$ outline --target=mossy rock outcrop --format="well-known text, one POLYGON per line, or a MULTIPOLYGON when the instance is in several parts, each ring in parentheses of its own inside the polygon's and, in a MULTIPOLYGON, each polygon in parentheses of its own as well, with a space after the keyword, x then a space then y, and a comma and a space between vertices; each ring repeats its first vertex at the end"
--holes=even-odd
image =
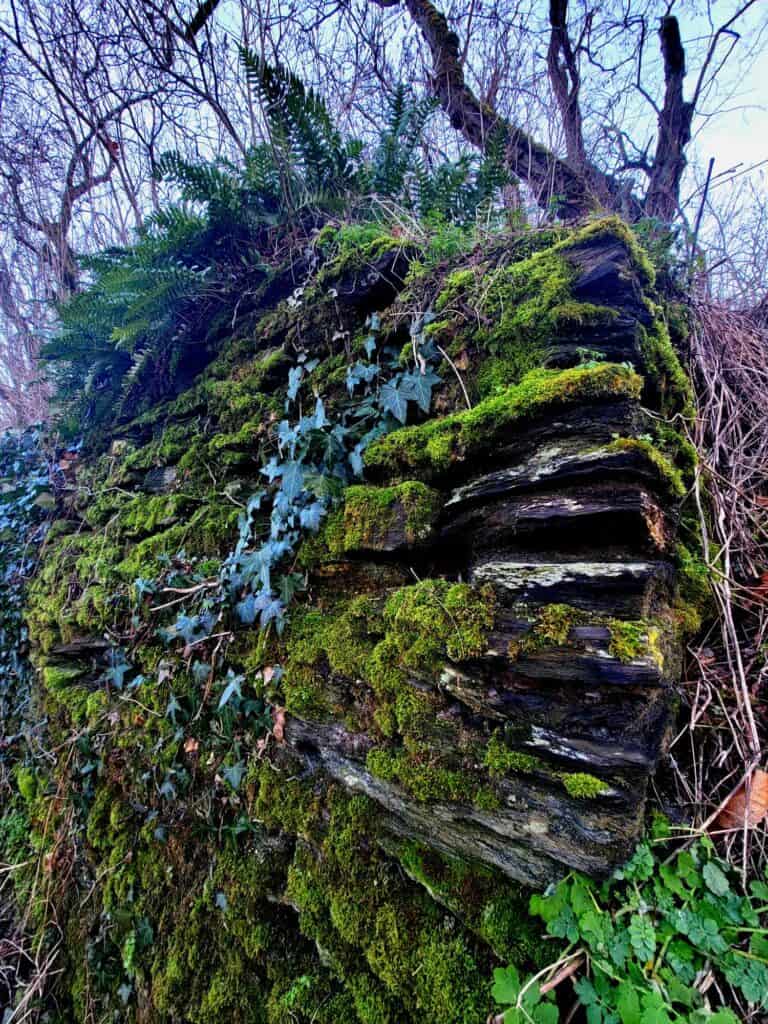
MULTIPOLYGON (((56 760, 43 763, 18 807, 53 878, 65 965, 62 983, 66 1020, 110 1019, 155 1024, 230 1022, 369 1024, 476 1024, 494 1010, 488 978, 501 961, 535 966, 546 954, 527 908, 528 894, 573 869, 604 877, 630 854, 642 828, 647 789, 668 738, 684 635, 697 615, 690 556, 678 548, 679 511, 688 485, 691 458, 668 418, 688 414, 689 396, 647 260, 624 224, 608 219, 579 230, 496 240, 451 265, 424 270, 416 247, 366 233, 363 246, 343 248, 343 230, 327 234, 318 249, 331 253, 295 295, 267 294, 188 389, 88 444, 58 491, 57 523, 49 532, 26 612, 37 679, 36 707, 46 716, 56 760), (289 560, 292 600, 283 631, 209 611, 227 559, 246 524, 268 537, 270 516, 249 502, 277 448, 290 368, 312 363, 312 387, 330 415, 346 398, 348 369, 364 350, 367 316, 375 314, 388 347, 406 352, 414 310, 432 312, 423 337, 445 355, 428 413, 411 404, 408 423, 368 444, 361 481, 337 493, 335 506, 289 560), (178 618, 192 599, 209 628, 178 618)), ((31 907, 30 922, 44 932, 47 904, 31 907)))

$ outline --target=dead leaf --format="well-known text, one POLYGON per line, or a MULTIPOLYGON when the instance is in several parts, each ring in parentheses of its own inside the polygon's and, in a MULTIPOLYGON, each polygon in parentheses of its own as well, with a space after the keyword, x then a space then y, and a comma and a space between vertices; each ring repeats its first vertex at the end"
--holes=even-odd
POLYGON ((275 672, 274 666, 268 666, 263 669, 262 675, 264 683, 267 684, 273 679, 275 672))
POLYGON ((715 827, 721 829, 745 828, 755 828, 768 816, 768 772, 756 768, 749 781, 748 794, 746 785, 736 790, 718 816, 715 822, 715 827))
POLYGON ((199 748, 199 743, 194 737, 189 737, 184 744, 184 752, 189 755, 197 755, 199 748))
POLYGON ((284 734, 286 717, 284 708, 274 708, 272 713, 274 725, 273 723, 272 733, 278 743, 284 743, 284 734))

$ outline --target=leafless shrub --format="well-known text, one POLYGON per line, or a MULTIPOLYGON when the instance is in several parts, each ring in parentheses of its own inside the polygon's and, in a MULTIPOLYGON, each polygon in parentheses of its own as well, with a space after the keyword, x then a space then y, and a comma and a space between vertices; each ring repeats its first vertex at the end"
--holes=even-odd
POLYGON ((756 810, 749 811, 750 787, 757 785, 768 736, 768 705, 765 698, 768 679, 768 326, 751 312, 741 311, 726 303, 701 298, 694 302, 691 341, 691 368, 697 391, 697 415, 691 438, 699 456, 694 493, 715 611, 709 631, 691 651, 692 659, 684 689, 689 703, 689 720, 672 745, 673 764, 687 767, 677 775, 680 796, 691 808, 695 826, 720 836, 726 853, 740 868, 744 881, 768 863, 768 820, 756 810), (746 800, 733 796, 746 788, 746 800), (733 812, 736 807, 741 820, 737 827, 733 812))

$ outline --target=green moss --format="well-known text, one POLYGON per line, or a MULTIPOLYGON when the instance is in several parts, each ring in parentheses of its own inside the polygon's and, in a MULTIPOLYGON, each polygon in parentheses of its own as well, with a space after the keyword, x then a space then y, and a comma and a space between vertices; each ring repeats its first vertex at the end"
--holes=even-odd
POLYGON ((410 841, 397 845, 396 854, 407 875, 423 886, 432 898, 455 913, 469 929, 487 943, 499 957, 517 964, 544 965, 547 953, 542 947, 539 925, 528 916, 529 893, 525 888, 499 876, 483 865, 440 854, 422 844, 410 841))
POLYGON ((364 676, 381 700, 396 697, 407 685, 408 673, 437 679, 446 659, 458 661, 476 656, 484 651, 486 634, 494 622, 494 605, 492 593, 488 589, 476 590, 465 584, 452 584, 443 580, 427 580, 396 591, 388 599, 383 612, 384 636, 373 649, 364 669, 364 676))
POLYGON ((18 766, 15 771, 16 783, 20 794, 24 801, 28 804, 32 803, 36 798, 38 794, 38 779, 37 774, 34 768, 27 766, 18 766))
MULTIPOLYGON (((660 621, 643 619, 635 620, 622 620, 593 614, 566 604, 553 604, 544 606, 537 611, 529 631, 522 639, 511 643, 509 653, 511 657, 538 652, 550 646, 563 646, 569 643, 578 648, 580 641, 572 636, 575 627, 586 625, 604 627, 609 631, 608 652, 611 656, 623 662, 651 658, 662 669, 664 661, 661 639, 663 631, 660 621)), ((678 637, 670 637, 673 643, 677 643, 678 637)))
POLYGON ((473 386, 481 398, 494 394, 501 388, 518 382, 528 372, 542 365, 549 349, 561 343, 565 334, 611 322, 617 315, 616 309, 575 301, 570 291, 576 271, 568 256, 573 248, 599 238, 617 238, 627 247, 632 267, 643 285, 653 283, 653 270, 633 235, 617 218, 606 218, 557 241, 556 236, 545 239, 549 247, 539 248, 505 265, 483 262, 456 270, 446 277, 435 304, 442 317, 442 332, 454 336, 455 340, 449 347, 454 356, 469 344, 494 358, 482 360, 473 386))
POLYGON ((569 795, 575 799, 594 799, 607 793, 610 788, 606 783, 590 774, 577 772, 579 773, 558 773, 558 777, 562 782, 569 795))
POLYGON ((660 307, 649 304, 654 319, 648 328, 641 327, 640 341, 643 358, 648 372, 646 380, 647 387, 654 402, 666 416, 671 416, 678 413, 689 419, 695 415, 692 385, 671 342, 670 335, 660 307))
POLYGON ((474 1024, 488 1011, 487 968, 472 938, 456 919, 437 906, 419 886, 406 879, 396 862, 389 861, 375 841, 378 831, 376 815, 364 805, 338 794, 329 800, 330 816, 321 849, 299 843, 289 871, 288 892, 291 900, 299 909, 301 931, 318 943, 354 995, 355 1008, 362 1022, 390 1024, 410 1019, 421 1021, 450 1020, 459 1024, 474 1024))
POLYGON ((502 734, 497 731, 492 735, 487 744, 484 759, 484 763, 492 777, 503 777, 511 773, 529 773, 542 769, 542 762, 536 756, 509 749, 505 743, 502 734))
POLYGON ((519 384, 508 388, 504 393, 484 400, 472 409, 418 426, 402 428, 374 442, 366 452, 365 461, 369 471, 379 476, 404 476, 415 472, 426 478, 442 476, 449 471, 453 463, 467 460, 494 446, 514 425, 559 406, 622 398, 639 398, 641 379, 631 370, 615 364, 603 364, 597 367, 562 370, 536 370, 527 374, 519 384))
POLYGON ((500 810, 502 806, 502 802, 497 792, 492 786, 480 786, 475 792, 473 796, 473 805, 480 810, 492 813, 500 810))
POLYGON ((395 253, 403 249, 403 240, 390 233, 387 228, 377 223, 363 223, 361 224, 344 224, 339 226, 327 225, 321 230, 316 240, 316 245, 326 257, 326 262, 317 277, 318 284, 323 285, 351 271, 361 271, 388 253, 395 253))
POLYGON ((334 687, 337 697, 335 704, 329 696, 327 683, 330 675, 342 677, 350 682, 365 676, 375 642, 374 636, 382 630, 381 618, 376 602, 362 594, 323 611, 311 608, 299 610, 293 615, 286 638, 286 651, 285 672, 282 684, 287 708, 300 716, 326 715, 333 709, 340 712, 344 709, 338 702, 339 689, 334 687))
POLYGON ((648 627, 643 621, 610 620, 608 624, 611 633, 609 652, 612 656, 623 662, 630 662, 648 653, 648 627))
POLYGON ((651 463, 658 474, 659 478, 667 487, 672 495, 679 498, 685 497, 686 491, 683 474, 658 447, 648 440, 643 438, 616 438, 607 447, 606 451, 617 451, 636 452, 641 454, 651 463))
POLYGON ((418 481, 408 481, 396 486, 383 488, 364 486, 352 486, 345 491, 343 553, 366 548, 376 549, 386 543, 387 535, 394 525, 401 523, 405 540, 409 544, 416 544, 426 538, 441 508, 441 495, 418 481))
POLYGON ((710 570, 702 558, 693 552, 685 544, 677 543, 675 550, 676 580, 675 597, 673 611, 677 624, 683 636, 687 638, 693 637, 700 631, 703 620, 712 607, 713 599, 710 583, 710 570))
POLYGON ((652 287, 655 283, 656 274, 654 267, 632 229, 618 216, 612 215, 605 217, 600 217, 576 231, 570 233, 557 247, 562 251, 591 241, 616 239, 622 243, 628 252, 633 269, 638 276, 641 286, 652 287))
POLYGON ((68 687, 83 676, 86 670, 84 666, 70 665, 45 665, 42 670, 43 681, 46 687, 49 691, 59 691, 68 687))
POLYGON ((385 781, 399 784, 419 802, 448 801, 461 802, 472 802, 478 784, 477 779, 462 771, 443 766, 436 762, 429 749, 426 747, 415 752, 402 750, 394 751, 382 748, 374 748, 367 754, 366 765, 371 774, 385 781))
POLYGON ((178 494, 151 496, 141 494, 119 513, 119 526, 131 536, 144 536, 171 525, 195 504, 194 499, 178 494))

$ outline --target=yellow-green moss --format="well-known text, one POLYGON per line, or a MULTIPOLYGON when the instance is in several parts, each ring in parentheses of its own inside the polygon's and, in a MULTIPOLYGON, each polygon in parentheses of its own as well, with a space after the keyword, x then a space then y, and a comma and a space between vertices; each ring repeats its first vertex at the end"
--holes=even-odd
POLYGON ((509 388, 503 393, 485 400, 472 409, 418 426, 400 429, 374 442, 366 452, 365 461, 369 471, 378 475, 403 476, 416 472, 422 477, 428 478, 445 474, 454 462, 466 460, 494 446, 513 425, 558 406, 592 402, 602 399, 639 398, 642 381, 631 369, 615 364, 603 364, 597 367, 562 370, 536 370, 527 374, 520 383, 509 388))
POLYGON ((406 543, 414 544, 424 540, 431 528, 441 507, 441 495, 419 481, 407 481, 397 486, 380 488, 360 485, 350 487, 345 491, 343 553, 371 547, 375 548, 382 543, 398 517, 401 516, 406 543))
POLYGON ((484 757, 484 763, 488 770, 491 777, 500 778, 512 773, 530 773, 542 769, 543 765, 542 761, 535 756, 518 751, 511 750, 505 743, 502 734, 497 731, 489 738, 484 757))
POLYGON ((623 662, 630 662, 643 655, 648 655, 648 639, 649 627, 643 621, 611 620, 608 623, 610 634, 609 654, 623 662))
POLYGON ((640 346, 647 372, 646 384, 651 396, 664 414, 670 416, 679 413, 688 418, 692 418, 695 414, 692 385, 688 375, 683 368, 671 341, 669 332, 661 308, 651 303, 648 304, 654 318, 648 327, 640 327, 640 346))
POLYGON ((442 766, 434 760, 427 746, 416 752, 375 748, 369 751, 366 760, 366 766, 371 773, 382 780, 399 784, 419 802, 448 801, 461 802, 471 802, 478 786, 477 779, 463 771, 442 766))
POLYGON ((388 232, 386 228, 376 223, 327 225, 320 232, 316 240, 316 244, 326 257, 326 261, 316 280, 319 285, 329 282, 351 271, 362 271, 369 265, 375 263, 383 256, 403 249, 403 240, 388 232))
POLYGON ((431 896, 452 911, 500 957, 517 964, 543 965, 546 961, 546 952, 542 947, 539 928, 529 916, 527 910, 529 895, 525 888, 497 875, 494 871, 484 866, 441 854, 417 842, 401 842, 396 848, 396 854, 408 876, 421 884, 431 896))
POLYGON ((488 992, 482 960, 469 934, 449 912, 437 906, 418 885, 406 879, 396 862, 389 861, 375 841, 378 830, 376 815, 367 803, 338 794, 329 801, 330 816, 321 845, 299 843, 289 870, 287 892, 291 902, 299 908, 301 931, 319 944, 354 994, 356 1011, 364 1024, 399 1024, 404 1020, 450 1020, 456 1024, 475 1024, 487 1012, 488 992))
POLYGON ((643 455, 653 466, 657 472, 660 479, 666 486, 672 495, 678 498, 684 497, 686 490, 683 474, 657 446, 645 438, 616 438, 607 447, 606 451, 616 451, 637 452, 643 455))
POLYGON ((588 773, 564 773, 556 773, 569 795, 575 799, 594 799, 607 793, 610 788, 605 782, 588 773))

